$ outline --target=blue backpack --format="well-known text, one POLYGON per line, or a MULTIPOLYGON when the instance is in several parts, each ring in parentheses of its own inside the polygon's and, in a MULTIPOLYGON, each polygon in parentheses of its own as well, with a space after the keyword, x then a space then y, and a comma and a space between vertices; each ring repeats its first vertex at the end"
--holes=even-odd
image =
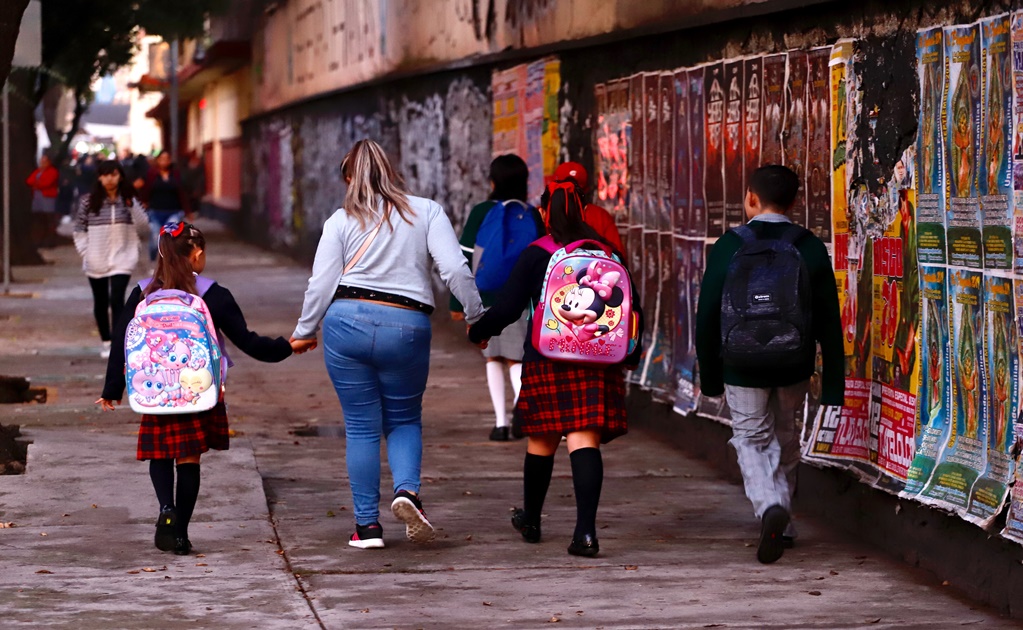
POLYGON ((518 200, 509 200, 505 202, 496 202, 486 215, 477 233, 473 257, 473 271, 478 289, 482 291, 499 291, 509 278, 512 269, 523 250, 539 237, 537 226, 534 218, 535 208, 518 200))

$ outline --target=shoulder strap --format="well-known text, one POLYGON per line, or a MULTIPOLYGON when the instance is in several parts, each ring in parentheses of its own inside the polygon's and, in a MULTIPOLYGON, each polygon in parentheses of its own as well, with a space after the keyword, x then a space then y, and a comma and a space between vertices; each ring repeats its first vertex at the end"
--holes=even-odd
POLYGON ((741 238, 744 243, 749 243, 757 240, 757 234, 747 223, 728 230, 741 238))
POLYGON ((343 275, 349 273, 361 259, 372 243, 375 239, 381 228, 383 221, 382 217, 380 221, 366 239, 350 261, 343 269, 343 275))
POLYGON ((551 254, 554 254, 560 247, 550 235, 546 235, 530 244, 540 247, 551 254))
MULTIPOLYGON (((216 282, 216 281, 197 274, 196 279, 196 286, 199 297, 204 297, 207 292, 216 282)), ((143 278, 137 284, 143 292, 151 282, 152 278, 143 278)))
POLYGON ((779 239, 792 245, 795 246, 798 241, 811 232, 804 227, 794 224, 789 224, 779 239))

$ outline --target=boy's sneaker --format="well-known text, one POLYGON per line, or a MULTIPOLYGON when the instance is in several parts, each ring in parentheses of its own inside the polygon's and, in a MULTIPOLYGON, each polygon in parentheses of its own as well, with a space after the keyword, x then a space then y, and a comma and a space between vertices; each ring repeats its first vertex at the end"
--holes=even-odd
POLYGON ((353 547, 364 549, 373 549, 384 548, 384 542, 382 536, 382 526, 377 522, 364 526, 356 524, 356 531, 351 536, 348 544, 353 547))
POLYGON ((419 543, 432 541, 435 537, 436 532, 426 516, 419 498, 410 492, 402 490, 396 493, 391 505, 392 512, 397 519, 405 523, 406 527, 406 536, 410 541, 419 543))
POLYGON ((176 543, 176 535, 175 530, 177 519, 176 510, 172 507, 164 506, 161 511, 156 524, 155 545, 160 551, 169 551, 174 550, 176 543))
POLYGON ((790 516, 787 510, 779 505, 773 505, 766 510, 762 516, 761 534, 757 552, 757 560, 764 564, 770 564, 780 559, 784 552, 783 534, 790 520, 790 516))

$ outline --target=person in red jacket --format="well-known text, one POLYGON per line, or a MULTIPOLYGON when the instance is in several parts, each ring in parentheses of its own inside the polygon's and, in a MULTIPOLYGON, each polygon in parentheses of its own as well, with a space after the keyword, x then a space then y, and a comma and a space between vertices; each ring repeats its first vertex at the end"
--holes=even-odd
MULTIPOLYGON (((593 203, 586 203, 583 209, 583 220, 620 253, 624 254, 625 250, 613 218, 607 210, 593 203)), ((589 193, 588 184, 588 173, 582 165, 576 162, 564 162, 556 170, 554 176, 556 182, 571 180, 579 187, 584 197, 589 193)))
POLYGON ((33 243, 43 247, 49 247, 55 245, 57 222, 60 220, 55 208, 59 189, 59 171, 52 164, 48 155, 44 154, 40 157, 38 166, 27 179, 26 184, 33 190, 32 211, 32 223, 31 234, 33 243))

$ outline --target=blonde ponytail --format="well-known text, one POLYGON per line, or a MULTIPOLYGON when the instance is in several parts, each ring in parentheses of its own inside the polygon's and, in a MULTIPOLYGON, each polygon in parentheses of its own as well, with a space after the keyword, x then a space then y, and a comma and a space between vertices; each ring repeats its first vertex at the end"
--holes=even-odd
POLYGON ((358 220, 362 228, 367 227, 368 220, 375 216, 378 205, 382 202, 383 221, 389 223, 391 210, 397 211, 401 219, 410 224, 415 214, 410 205, 400 177, 393 170, 385 153, 378 143, 368 139, 364 139, 355 143, 340 165, 341 173, 347 184, 344 206, 345 211, 358 220))

